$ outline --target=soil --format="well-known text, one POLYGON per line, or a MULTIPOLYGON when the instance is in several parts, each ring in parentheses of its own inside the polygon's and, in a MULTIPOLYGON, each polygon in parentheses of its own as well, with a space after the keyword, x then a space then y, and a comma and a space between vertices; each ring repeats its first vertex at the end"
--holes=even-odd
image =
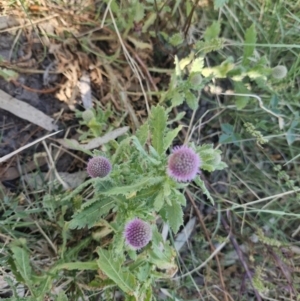
MULTIPOLYGON (((0 108, 0 158, 39 138, 47 134, 47 131, 0 108)), ((55 98, 53 94, 38 93, 27 90, 20 86, 17 86, 13 83, 0 78, 0 89, 14 97, 29 104, 49 116, 57 120, 60 129, 64 129, 68 126, 76 124, 75 117, 73 120, 69 118, 65 122, 64 114, 70 115, 70 110, 66 104, 55 98), (60 116, 58 121, 56 117, 60 116), (62 114, 59 114, 62 110, 62 114)), ((19 163, 24 163, 32 160, 34 153, 41 151, 45 151, 41 143, 39 143, 21 152, 4 163, 0 163, 0 180, 7 188, 16 188, 18 183, 16 174, 8 169, 14 170, 13 167, 17 167, 19 163)), ((43 74, 19 74, 17 81, 26 86, 38 90, 46 89, 43 85, 43 74)), ((6 62, 9 58, 10 50, 14 41, 14 36, 7 34, 2 34, 0 37, 0 57, 6 62)), ((59 171, 69 171, 73 159, 68 153, 61 156, 57 165, 59 171)), ((55 138, 62 138, 64 134, 64 130, 55 136, 55 138)), ((19 55, 23 55, 22 50, 19 55)))

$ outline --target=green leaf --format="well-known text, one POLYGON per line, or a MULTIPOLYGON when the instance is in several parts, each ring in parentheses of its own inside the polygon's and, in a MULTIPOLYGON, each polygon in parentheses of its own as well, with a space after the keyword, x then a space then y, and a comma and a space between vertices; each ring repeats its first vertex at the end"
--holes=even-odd
POLYGON ((145 150, 140 142, 137 138, 138 137, 133 136, 132 139, 132 141, 138 151, 146 158, 152 163, 155 165, 159 165, 160 163, 160 161, 159 161, 148 155, 148 154, 145 150))
POLYGON ((160 211, 161 207, 162 208, 164 204, 164 192, 161 190, 157 195, 155 198, 154 203, 154 207, 155 211, 158 211, 156 212, 160 211))
POLYGON ((197 110, 198 106, 198 97, 195 96, 192 92, 188 90, 188 92, 187 90, 185 94, 187 105, 193 110, 197 110))
MULTIPOLYGON (((245 44, 255 44, 257 39, 257 35, 256 31, 255 26, 253 23, 252 26, 247 29, 245 35, 245 44)), ((253 55, 255 47, 255 45, 245 45, 244 48, 243 61, 243 65, 248 65, 249 63, 249 58, 253 55)))
POLYGON ((185 67, 189 65, 192 61, 194 58, 194 52, 192 52, 188 55, 190 56, 185 57, 179 61, 179 67, 181 71, 185 69, 185 67))
POLYGON ((133 274, 126 270, 121 267, 123 261, 121 257, 116 258, 112 252, 99 248, 97 250, 99 257, 97 261, 99 268, 111 279, 126 293, 130 295, 136 295, 135 291, 137 288, 137 282, 133 274))
POLYGON ((103 192, 103 195, 122 195, 127 196, 137 192, 146 188, 150 186, 155 185, 162 182, 166 178, 162 176, 155 177, 147 176, 149 177, 145 177, 138 179, 135 183, 135 184, 124 186, 115 187, 107 191, 103 192))
POLYGON ((140 143, 143 147, 147 141, 149 134, 149 127, 147 122, 146 122, 137 130, 136 135, 136 136, 140 142, 140 143))
POLYGON ((177 201, 178 201, 180 205, 185 206, 186 206, 186 199, 183 193, 182 193, 176 189, 173 188, 172 190, 172 194, 175 195, 171 197, 177 199, 177 201))
POLYGON ((87 226, 89 228, 93 227, 101 218, 102 216, 106 215, 109 211, 109 210, 115 206, 115 204, 111 199, 107 198, 102 198, 95 202, 95 201, 88 207, 84 208, 81 212, 75 214, 69 224, 69 229, 73 229, 78 228, 78 229, 83 228, 87 226))
POLYGON ((147 263, 145 264, 144 264, 137 269, 138 270, 137 274, 137 278, 138 278, 140 282, 145 282, 149 276, 151 272, 151 266, 147 263))
POLYGON ((56 273, 57 271, 64 270, 70 270, 68 271, 75 270, 83 271, 92 270, 97 270, 98 268, 98 266, 96 262, 92 261, 90 262, 75 262, 65 263, 59 264, 54 267, 51 269, 51 273, 56 273))
POLYGON ((201 177, 196 177, 195 180, 194 180, 197 185, 201 188, 203 192, 207 197, 210 201, 213 206, 215 205, 215 203, 213 199, 210 194, 210 193, 207 189, 204 182, 199 178, 201 177))
POLYGON ((158 105, 159 106, 153 107, 152 108, 150 118, 150 127, 152 139, 152 144, 155 149, 159 155, 163 155, 162 154, 164 150, 163 143, 163 139, 166 128, 167 122, 167 115, 163 107, 158 105))
POLYGON ((204 38, 206 42, 210 41, 214 39, 218 38, 218 35, 219 37, 221 26, 220 28, 220 23, 219 21, 215 21, 205 30, 204 34, 204 38))
POLYGON ((199 57, 195 59, 192 63, 192 64, 191 68, 190 73, 196 73, 201 72, 204 66, 204 57, 199 57))
POLYGON ((53 283, 53 279, 51 276, 45 277, 41 277, 40 275, 34 277, 35 279, 35 283, 37 283, 39 284, 35 291, 38 292, 38 296, 40 296, 41 300, 45 300, 44 299, 45 294, 50 293, 48 292, 52 289, 53 283))
POLYGON ((218 9, 222 7, 230 1, 228 0, 214 0, 214 9, 218 9))
POLYGON ((68 297, 66 295, 64 291, 60 291, 56 299, 56 301, 68 301, 68 297))
POLYGON ((134 5, 135 10, 134 19, 135 22, 139 22, 144 19, 145 16, 144 11, 144 4, 139 1, 136 1, 134 5))
POLYGON ((174 233, 177 233, 180 227, 183 223, 183 214, 181 206, 177 201, 177 200, 172 198, 170 201, 171 201, 171 206, 166 204, 165 207, 166 214, 168 223, 172 229, 174 233))
POLYGON ((15 71, 3 68, 0 68, 0 76, 4 78, 4 80, 9 81, 13 79, 17 79, 18 77, 18 73, 15 72, 15 71))
POLYGON ((293 125, 295 122, 297 126, 298 124, 298 122, 293 121, 292 124, 286 133, 286 139, 288 143, 288 145, 292 145, 295 141, 298 135, 297 134, 294 129, 297 128, 293 125))
POLYGON ((205 144, 197 148, 197 153, 198 153, 200 157, 202 162, 201 169, 211 172, 215 170, 221 170, 228 166, 223 162, 221 160, 221 151, 213 148, 213 145, 209 144, 205 144))
POLYGON ((174 260, 176 257, 176 253, 174 249, 167 243, 169 242, 163 242, 161 237, 161 233, 160 235, 157 230, 153 230, 153 235, 152 244, 153 248, 148 252, 149 256, 148 261, 156 265, 159 269, 171 269, 175 268, 176 271, 176 263, 175 265, 174 260), (163 247, 160 246, 163 244, 163 247))
POLYGON ((181 75, 181 71, 179 63, 179 60, 176 54, 175 56, 174 62, 175 68, 175 73, 176 77, 180 77, 181 75))
POLYGON ((170 131, 168 131, 165 137, 163 142, 164 144, 163 150, 165 151, 169 148, 173 141, 177 136, 180 131, 182 130, 183 126, 184 125, 179 125, 178 127, 170 131))
MULTIPOLYGON (((236 104, 238 110, 240 110, 244 108, 248 103, 250 98, 248 97, 250 96, 247 95, 243 96, 235 96, 236 104)), ((245 85, 244 86, 243 82, 233 81, 235 93, 242 94, 248 94, 249 92, 245 85)))
POLYGON ((184 99, 184 94, 177 91, 175 92, 173 93, 175 94, 173 94, 171 99, 172 107, 176 107, 182 104, 183 103, 185 98, 184 99))
POLYGON ((221 38, 215 38, 217 39, 213 39, 207 42, 205 41, 197 41, 194 47, 195 51, 204 54, 214 51, 217 51, 223 48, 225 40, 221 38))
POLYGON ((230 135, 234 133, 234 127, 230 124, 226 123, 222 123, 221 126, 222 131, 225 133, 230 135))
POLYGON ((11 249, 13 253, 13 257, 15 265, 18 271, 22 277, 24 281, 25 284, 30 285, 32 282, 32 269, 30 265, 30 261, 28 252, 24 249, 20 247, 14 245, 11 249))
POLYGON ((176 33, 174 34, 170 37, 169 42, 171 45, 176 47, 177 46, 178 46, 184 42, 184 41, 183 37, 181 33, 176 33))

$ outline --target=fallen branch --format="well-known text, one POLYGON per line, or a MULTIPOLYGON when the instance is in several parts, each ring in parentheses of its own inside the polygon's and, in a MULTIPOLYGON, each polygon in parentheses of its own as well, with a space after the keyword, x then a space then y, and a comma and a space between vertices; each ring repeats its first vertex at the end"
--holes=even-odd
POLYGON ((13 97, 1 90, 0 91, 0 108, 5 110, 13 114, 18 117, 28 121, 41 127, 49 131, 57 130, 59 128, 54 123, 54 119, 48 116, 42 112, 30 105, 13 97))

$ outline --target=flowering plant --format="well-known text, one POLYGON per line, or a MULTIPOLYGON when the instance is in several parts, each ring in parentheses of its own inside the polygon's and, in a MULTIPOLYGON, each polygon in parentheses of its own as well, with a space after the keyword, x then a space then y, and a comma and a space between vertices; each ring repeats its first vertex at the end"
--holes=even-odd
POLYGON ((105 157, 97 151, 94 152, 95 157, 88 162, 87 170, 91 178, 71 193, 68 198, 77 197, 82 190, 92 184, 94 192, 93 197, 80 204, 69 224, 69 229, 89 228, 92 232, 92 237, 100 242, 108 239, 109 247, 98 247, 97 251, 99 258, 96 262, 98 267, 106 276, 102 279, 98 279, 100 287, 108 280, 134 299, 127 300, 149 300, 152 293, 151 284, 156 279, 174 275, 178 269, 175 260, 176 251, 162 237, 157 228, 157 224, 163 222, 168 224, 175 234, 183 224, 183 212, 182 207, 187 203, 183 192, 192 180, 201 188, 211 201, 213 201, 199 175, 202 170, 211 172, 225 168, 226 164, 221 161, 220 151, 215 149, 210 145, 197 146, 193 144, 174 147, 170 154, 168 153, 175 139, 182 128, 181 126, 171 130, 167 127, 167 114, 163 107, 157 106, 152 108, 149 120, 139 128, 135 136, 127 137, 118 142, 114 141, 107 147, 114 155, 105 157))

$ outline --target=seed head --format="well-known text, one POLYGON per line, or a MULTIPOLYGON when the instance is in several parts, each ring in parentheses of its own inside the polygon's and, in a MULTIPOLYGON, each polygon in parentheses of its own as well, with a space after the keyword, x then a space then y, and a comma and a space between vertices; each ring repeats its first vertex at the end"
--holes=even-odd
POLYGON ((193 74, 190 79, 190 81, 192 84, 192 85, 197 87, 197 86, 201 84, 202 80, 202 78, 200 74, 196 73, 197 74, 193 74))
POLYGON ((279 65, 275 67, 272 70, 272 76, 276 79, 282 79, 287 76, 288 71, 286 67, 282 65, 279 65))
POLYGON ((101 156, 97 156, 90 159, 87 166, 87 171, 90 177, 94 178, 99 177, 103 178, 109 174, 112 168, 110 161, 106 158, 101 156))
POLYGON ((173 149, 173 153, 169 157, 167 171, 168 175, 174 179, 179 182, 184 182, 193 180, 196 176, 199 171, 199 166, 200 168, 201 162, 200 157, 196 154, 194 150, 184 145, 182 146, 178 146, 173 149))
POLYGON ((127 244, 136 250, 140 249, 144 247, 149 243, 152 238, 152 233, 151 226, 146 222, 140 219, 136 218, 126 224, 124 232, 124 236, 127 244))
POLYGON ((82 117, 84 121, 88 123, 89 122, 94 118, 94 114, 92 110, 90 109, 85 110, 82 114, 82 117))

